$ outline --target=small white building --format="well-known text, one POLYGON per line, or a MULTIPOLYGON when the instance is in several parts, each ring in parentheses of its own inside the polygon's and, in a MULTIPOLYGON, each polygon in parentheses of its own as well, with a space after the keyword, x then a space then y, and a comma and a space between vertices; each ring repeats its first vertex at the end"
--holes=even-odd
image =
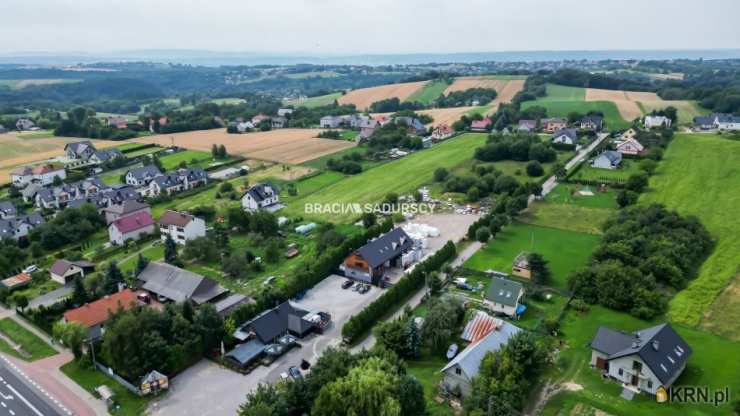
POLYGON ((116 245, 123 245, 128 240, 139 240, 142 236, 152 234, 155 230, 155 226, 154 221, 150 213, 146 211, 142 211, 116 220, 111 223, 108 228, 110 243, 116 245))
POLYGON ((206 233, 206 224, 204 220, 186 213, 182 213, 170 210, 168 210, 159 218, 159 228, 162 241, 166 240, 168 236, 176 243, 183 245, 188 241, 200 237, 205 237, 206 233))
POLYGON ((611 378, 621 383, 624 387, 654 395, 661 387, 665 389, 671 386, 683 371, 691 354, 692 350, 684 340, 674 331, 670 324, 665 323, 629 334, 604 327, 600 327, 590 344, 592 351, 591 366, 602 371, 611 378))
POLYGON ((645 150, 644 146, 638 141, 634 138, 632 138, 619 143, 616 147, 617 151, 622 154, 633 155, 638 155, 645 150))
POLYGON ((656 127, 661 128, 659 127, 671 128, 672 120, 668 117, 656 115, 647 115, 644 119, 644 126, 649 129, 656 127))
POLYGON ((279 204, 279 197, 277 188, 268 183, 261 183, 253 186, 241 197, 241 203, 243 208, 248 211, 255 211, 261 209, 266 209, 272 206, 279 204))

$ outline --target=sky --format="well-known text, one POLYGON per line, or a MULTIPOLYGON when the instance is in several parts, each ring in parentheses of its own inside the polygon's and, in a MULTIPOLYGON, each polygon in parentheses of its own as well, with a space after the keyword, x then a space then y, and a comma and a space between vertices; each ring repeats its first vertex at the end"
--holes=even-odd
POLYGON ((286 54, 297 53, 318 55, 480 52, 550 50, 685 49, 740 48, 740 0, 707 0, 689 5, 675 0, 296 0, 0 0, 0 55, 29 51, 94 53, 146 49, 182 49, 286 54))

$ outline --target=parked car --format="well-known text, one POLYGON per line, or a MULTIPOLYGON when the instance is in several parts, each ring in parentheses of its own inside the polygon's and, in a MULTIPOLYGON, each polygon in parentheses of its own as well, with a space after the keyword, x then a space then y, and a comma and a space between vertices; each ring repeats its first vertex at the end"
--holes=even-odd
POLYGON ((363 285, 359 283, 355 285, 352 288, 353 291, 358 292, 363 285))
POLYGON ((265 286, 273 284, 276 280, 277 278, 274 276, 270 276, 263 281, 263 285, 265 286))
POLYGON ((456 355, 458 351, 458 345, 453 343, 448 349, 446 355, 447 359, 449 360, 453 359, 456 355))
POLYGON ((361 288, 359 289, 359 293, 363 294, 367 293, 370 289, 370 286, 368 285, 361 285, 361 288))
POLYGON ((342 289, 347 289, 351 287, 354 283, 352 280, 346 280, 341 284, 342 289))
POLYGON ((294 366, 293 366, 289 368, 289 372, 291 377, 296 380, 300 380, 304 378, 303 377, 298 367, 294 366))
POLYGON ((29 266, 24 269, 23 270, 24 273, 31 274, 39 270, 38 266, 34 264, 29 266))

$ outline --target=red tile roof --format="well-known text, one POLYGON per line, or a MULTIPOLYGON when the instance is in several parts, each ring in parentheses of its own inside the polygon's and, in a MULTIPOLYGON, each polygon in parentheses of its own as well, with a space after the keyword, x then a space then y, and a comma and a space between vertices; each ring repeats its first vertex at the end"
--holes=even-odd
POLYGON ((22 273, 2 280, 2 285, 9 288, 23 284, 31 281, 32 276, 26 273, 22 273))
POLYGON ((476 120, 472 121, 471 126, 471 128, 478 129, 484 129, 489 125, 491 124, 491 119, 487 117, 482 120, 476 120))
POLYGON ((195 218, 191 215, 182 213, 170 210, 168 210, 160 217, 159 222, 160 225, 174 225, 180 227, 184 227, 195 218))
POLYGON ((123 234, 124 234, 149 226, 154 224, 154 221, 150 213, 146 211, 141 211, 136 213, 116 220, 110 224, 114 226, 123 234))
POLYGON ((64 313, 64 319, 68 322, 77 322, 82 324, 89 328, 107 321, 111 313, 115 313, 118 309, 129 310, 134 306, 138 305, 137 294, 129 289, 125 289, 114 294, 106 296, 96 301, 68 311, 64 313))

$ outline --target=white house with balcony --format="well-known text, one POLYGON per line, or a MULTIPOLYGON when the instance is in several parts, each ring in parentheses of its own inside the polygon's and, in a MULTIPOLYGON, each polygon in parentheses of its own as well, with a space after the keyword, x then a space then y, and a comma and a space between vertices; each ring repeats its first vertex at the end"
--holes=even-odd
POLYGON ((189 214, 168 210, 159 218, 159 228, 162 241, 166 240, 168 236, 176 243, 183 245, 188 241, 200 237, 205 237, 206 233, 206 225, 204 220, 189 214))

